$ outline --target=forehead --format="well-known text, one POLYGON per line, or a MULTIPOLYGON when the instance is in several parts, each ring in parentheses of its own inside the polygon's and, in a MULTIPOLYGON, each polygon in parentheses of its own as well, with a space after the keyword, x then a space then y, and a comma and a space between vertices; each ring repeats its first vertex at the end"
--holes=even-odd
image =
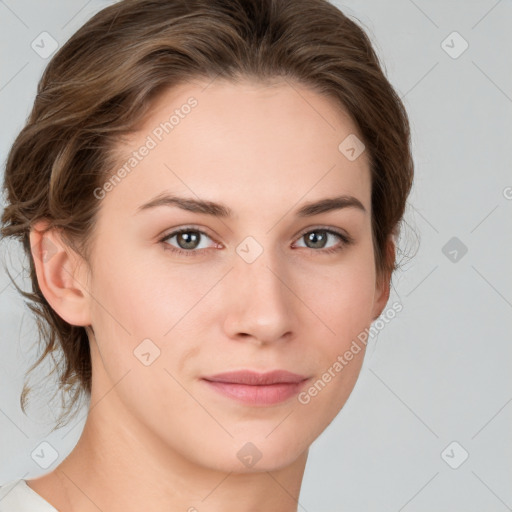
POLYGON ((369 211, 370 190, 371 186, 367 154, 364 150, 357 159, 350 160, 342 150, 351 137, 361 138, 354 122, 332 99, 317 93, 302 85, 285 81, 270 83, 244 81, 236 83, 214 79, 213 83, 203 82, 185 83, 162 92, 154 102, 139 129, 118 147, 118 166, 125 165, 128 175, 108 195, 108 201, 133 205, 140 204, 140 199, 166 191, 230 203, 232 209, 273 204, 282 209, 284 198, 295 203, 303 196, 307 200, 339 194, 356 195, 369 211))

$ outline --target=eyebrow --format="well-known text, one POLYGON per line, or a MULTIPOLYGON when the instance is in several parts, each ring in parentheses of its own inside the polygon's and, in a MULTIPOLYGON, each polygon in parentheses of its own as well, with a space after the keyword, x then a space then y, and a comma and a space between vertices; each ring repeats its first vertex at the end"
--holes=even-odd
MULTIPOLYGON (((162 193, 148 202, 143 204, 137 208, 136 213, 163 206, 173 207, 177 207, 187 211, 223 218, 229 218, 233 216, 233 211, 225 205, 210 201, 183 197, 162 193)), ((296 211, 296 216, 301 217, 309 217, 330 211, 348 208, 355 208, 366 213, 366 209, 358 199, 352 196, 345 195, 330 198, 326 198, 316 201, 307 203, 296 211)))

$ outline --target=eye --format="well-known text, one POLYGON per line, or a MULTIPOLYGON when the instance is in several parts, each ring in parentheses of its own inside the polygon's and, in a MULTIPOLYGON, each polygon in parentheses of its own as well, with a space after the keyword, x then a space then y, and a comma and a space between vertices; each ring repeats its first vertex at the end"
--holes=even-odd
MULTIPOLYGON (((189 226, 172 232, 163 237, 159 241, 164 244, 164 249, 180 255, 191 256, 195 256, 199 255, 205 250, 212 248, 219 248, 223 246, 215 242, 208 247, 207 239, 212 240, 210 236, 202 230, 189 226), (170 243, 174 239, 174 243, 170 243)), ((347 235, 332 229, 322 228, 315 228, 304 232, 300 235, 299 240, 305 240, 306 245, 300 246, 317 252, 326 253, 330 253, 340 251, 353 242, 352 238, 347 235), (338 240, 338 244, 328 245, 329 239, 338 240)))
POLYGON ((305 245, 304 247, 326 253, 336 252, 341 250, 346 246, 352 244, 352 239, 346 235, 332 229, 322 228, 316 228, 305 232, 300 236, 299 240, 305 240, 305 245), (329 238, 341 240, 342 244, 327 246, 329 238))
MULTIPOLYGON (((199 252, 195 249, 208 249, 209 247, 204 245, 204 239, 212 239, 203 231, 191 227, 187 227, 172 232, 161 239, 160 242, 164 243, 164 248, 173 252, 189 256, 194 256, 199 252), (169 242, 174 238, 177 246, 169 242)), ((218 244, 217 244, 212 247, 218 247, 218 244)))

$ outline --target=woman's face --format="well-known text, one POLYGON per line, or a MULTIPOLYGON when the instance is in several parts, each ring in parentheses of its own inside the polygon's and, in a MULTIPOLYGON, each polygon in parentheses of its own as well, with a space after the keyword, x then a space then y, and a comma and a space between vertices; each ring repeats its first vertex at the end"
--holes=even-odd
POLYGON ((102 203, 95 231, 87 302, 92 327, 93 391, 99 399, 107 393, 123 428, 156 442, 159 447, 203 466, 228 471, 272 470, 289 464, 299 457, 338 414, 355 385, 364 355, 364 345, 356 338, 379 315, 387 300, 386 291, 377 288, 371 229, 371 182, 366 152, 352 142, 357 128, 330 100, 298 85, 216 82, 183 84, 159 96, 140 130, 119 148, 118 176, 94 193, 102 203), (204 378, 241 369, 261 373, 283 369, 305 378, 301 383, 257 387, 238 384, 213 384, 204 378), (344 196, 345 200, 324 208, 328 200, 344 196), (347 356, 355 339, 360 347, 347 356), (320 201, 319 207, 304 208, 320 201))

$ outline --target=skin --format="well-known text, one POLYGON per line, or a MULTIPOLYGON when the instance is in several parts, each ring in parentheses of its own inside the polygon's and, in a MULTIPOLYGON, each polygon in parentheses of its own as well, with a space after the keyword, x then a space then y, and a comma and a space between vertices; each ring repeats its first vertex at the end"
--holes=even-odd
MULTIPOLYGON (((306 390, 349 348, 353 340, 381 313, 389 298, 389 279, 377 280, 371 232, 371 178, 366 151, 352 162, 337 149, 343 139, 358 132, 351 119, 328 98, 299 85, 290 83, 216 82, 190 82, 167 91, 157 99, 140 129, 119 147, 120 166, 161 122, 194 95, 199 104, 103 199, 94 234, 90 268, 52 230, 45 235, 55 252, 46 262, 35 256, 37 274, 42 292, 58 314, 72 325, 93 326, 89 331, 93 371, 91 409, 76 448, 50 473, 27 483, 57 509, 72 511, 180 510, 213 512, 266 510, 295 512, 309 447, 337 415, 353 390, 364 358, 364 348, 306 405, 295 397, 271 406, 247 406, 214 392, 199 378, 230 370, 249 369, 261 372, 282 368, 311 378, 306 390), (221 202, 233 210, 233 218, 221 218, 165 205, 138 213, 136 208, 164 191, 189 198, 221 202), (294 214, 303 204, 340 195, 357 197, 367 211, 349 207, 302 218, 294 214), (206 232, 192 256, 174 254, 165 247, 186 248, 186 241, 176 236, 161 243, 160 238, 189 225, 206 232), (309 244, 304 232, 322 234, 320 227, 342 231, 354 240, 350 245, 329 234, 324 246, 309 244), (146 367, 133 352, 147 337, 160 349, 160 356, 146 367), (235 250, 250 235, 264 250, 254 262, 248 264, 235 250), (236 453, 250 441, 263 455, 251 468, 242 463, 236 453), (341 251, 326 254, 325 249, 341 245, 341 251)), ((42 220, 31 230, 31 243, 36 256, 41 244, 42 220)))

